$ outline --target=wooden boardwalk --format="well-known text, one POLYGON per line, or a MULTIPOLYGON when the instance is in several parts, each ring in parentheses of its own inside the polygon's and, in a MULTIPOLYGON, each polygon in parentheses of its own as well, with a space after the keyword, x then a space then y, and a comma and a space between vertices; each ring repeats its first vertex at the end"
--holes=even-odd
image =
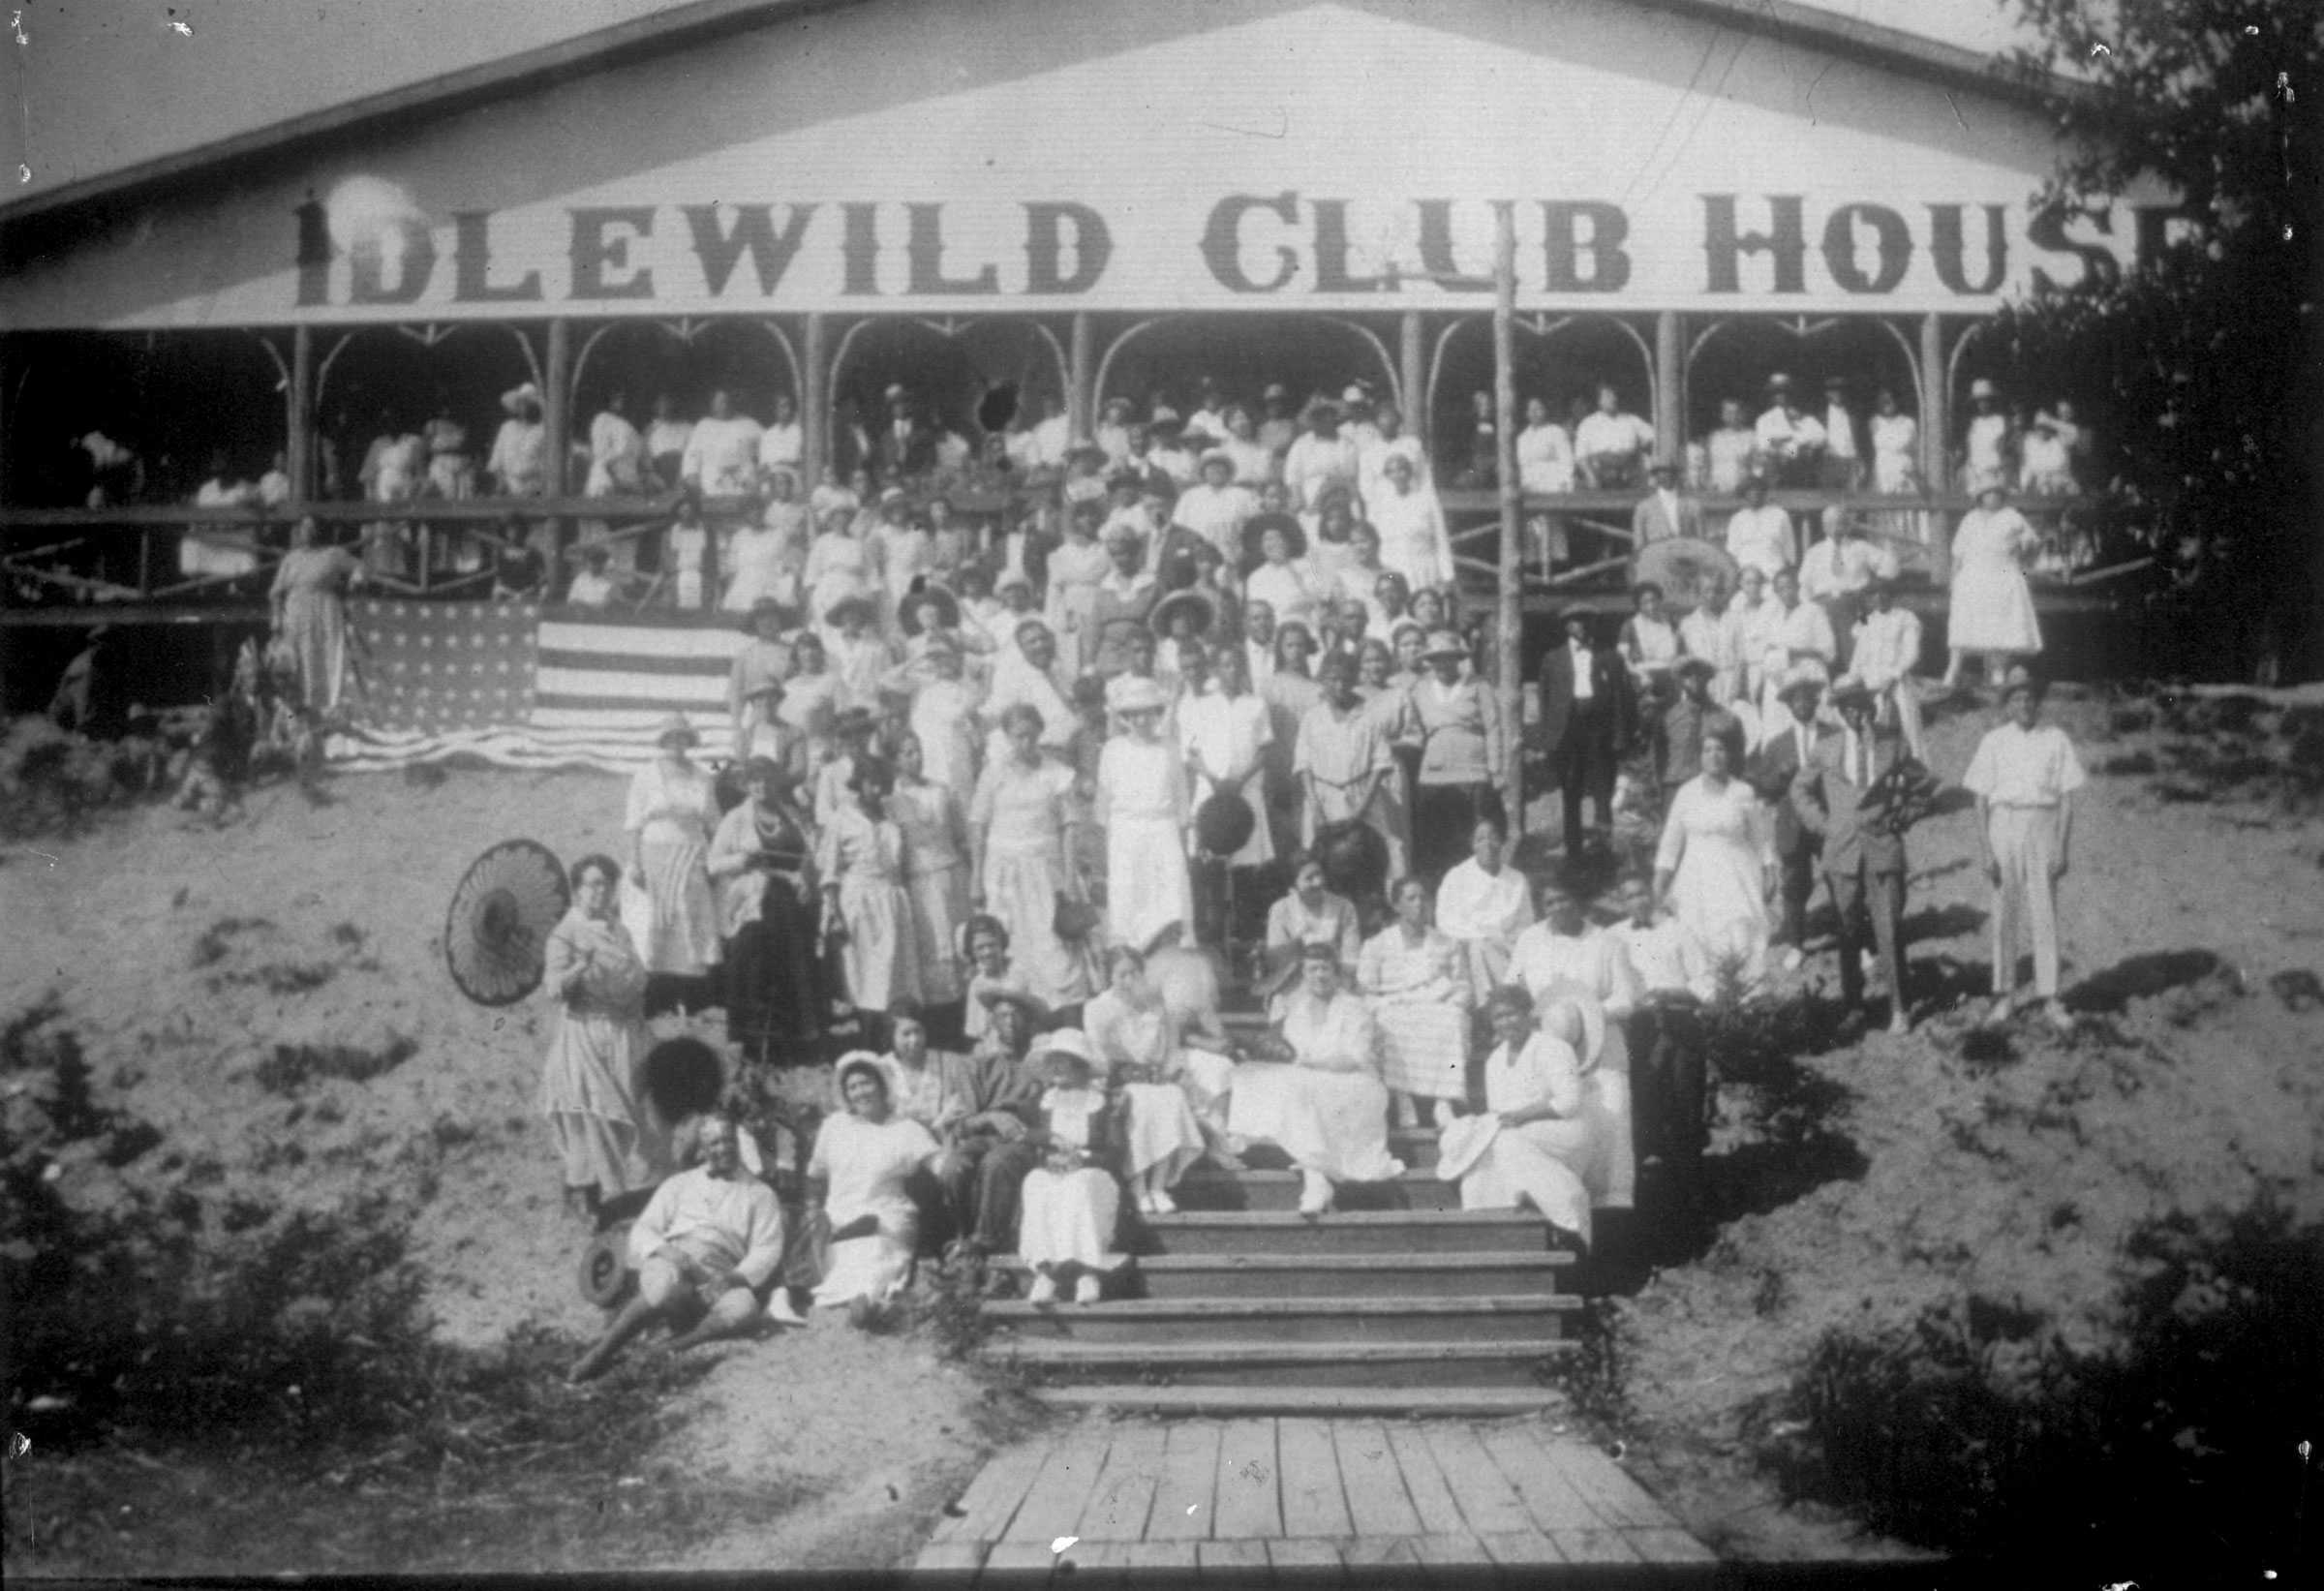
POLYGON ((1714 1556, 1601 1452, 1579 1440, 1551 1434, 1538 1420, 1417 1422, 1334 1419, 1113 1421, 1097 1417, 1000 1453, 979 1475, 917 1559, 916 1569, 1011 1580, 1069 1565, 1074 1585, 1115 1580, 1122 1570, 1177 1569, 1242 1580, 1361 1570, 1411 1583, 1432 1567, 1468 1571, 1525 1570, 1530 1582, 1547 1566, 1712 1566, 1714 1556))

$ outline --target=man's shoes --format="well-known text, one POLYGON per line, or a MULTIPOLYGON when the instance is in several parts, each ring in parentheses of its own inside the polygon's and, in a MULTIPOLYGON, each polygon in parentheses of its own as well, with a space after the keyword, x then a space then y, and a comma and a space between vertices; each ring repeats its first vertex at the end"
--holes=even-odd
POLYGON ((1057 1297, 1058 1285, 1055 1277, 1044 1270, 1036 1274, 1027 1294, 1026 1301, 1036 1306, 1053 1305, 1057 1297))
POLYGON ((1075 1302, 1079 1305, 1093 1305, 1101 1301, 1103 1290, 1102 1278, 1096 1271, 1086 1270, 1076 1282, 1075 1302))
POLYGON ((806 1328, 809 1323, 793 1304, 787 1288, 778 1287, 770 1296, 767 1307, 768 1318, 778 1327, 806 1328))

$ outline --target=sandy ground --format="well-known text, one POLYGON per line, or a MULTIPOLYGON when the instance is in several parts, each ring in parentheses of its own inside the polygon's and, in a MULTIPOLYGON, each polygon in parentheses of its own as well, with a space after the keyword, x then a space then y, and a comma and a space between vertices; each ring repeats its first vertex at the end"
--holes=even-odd
MULTIPOLYGON (((2064 905, 2068 985, 2092 1010, 2071 1042, 2023 1032, 1999 1066, 1964 1057, 1962 1009, 1944 1005, 1904 1042, 1881 1036, 1808 1063, 1850 1094, 1832 1127, 1858 1158, 1733 1221, 1699 1259, 1654 1275, 1625 1307, 1637 1423, 1629 1460, 1698 1534, 1731 1554, 1765 1557, 1889 1550, 1812 1507, 1786 1507, 1747 1460, 1815 1335, 1830 1324, 1905 1319, 1923 1302, 1974 1291, 2025 1300, 2094 1339, 2120 1273, 2122 1237, 2147 1213, 2240 1204, 2260 1184, 2317 1187, 2324 1017, 2292 1013, 2267 992, 2273 974, 2324 964, 2323 824, 2252 802, 2160 800, 2152 775, 2096 772, 2156 743, 2108 735, 2105 702, 2060 702, 2096 775, 2078 824, 2064 905), (2126 966, 2152 991, 2123 1003, 2088 980, 2126 966)), ((528 835, 566 858, 615 847, 623 786, 602 776, 457 772, 434 785, 384 776, 334 780, 322 805, 275 786, 223 829, 142 808, 79 838, 14 849, 0 866, 0 1011, 53 994, 109 1088, 170 1135, 155 1170, 260 1202, 324 1201, 387 1180, 421 1197, 419 1235, 443 1333, 481 1343, 529 1319, 582 1336, 597 1323, 571 1279, 583 1231, 558 1209, 555 1164, 533 1106, 550 1012, 541 998, 497 1012, 461 999, 444 971, 440 937, 452 886, 472 859, 495 841, 528 835), (291 1093, 263 1087, 257 1070, 286 1043, 409 1055, 367 1082, 319 1077, 291 1093)), ((1017 1410, 910 1335, 866 1337, 822 1320, 809 1332, 724 1349, 660 1460, 810 1495, 760 1526, 702 1545, 688 1568, 903 1562, 1017 1410)), ((1913 836, 1912 954, 1939 1003, 1983 990, 1985 903, 1969 818, 1953 815, 1913 836)), ((1941 721, 1932 762, 1957 778, 1987 714, 1941 721)))

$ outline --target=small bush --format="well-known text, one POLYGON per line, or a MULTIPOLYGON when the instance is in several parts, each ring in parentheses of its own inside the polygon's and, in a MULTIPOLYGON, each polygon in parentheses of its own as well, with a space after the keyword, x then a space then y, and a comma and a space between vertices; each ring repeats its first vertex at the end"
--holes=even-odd
POLYGON ((229 955, 233 939, 240 935, 271 930, 274 926, 270 920, 258 917, 227 917, 216 921, 197 937, 189 957, 189 965, 197 970, 215 964, 229 955))
POLYGON ((1633 1425, 1636 1414, 1627 1384, 1632 1352, 1627 1333, 1632 1330, 1619 1300, 1592 1296, 1571 1319, 1575 1346, 1570 1351, 1542 1361, 1536 1372, 1538 1379, 1565 1393, 1575 1414, 1603 1440, 1614 1440, 1633 1425))
POLYGON ((336 1078, 360 1084, 396 1068, 417 1052, 417 1042, 406 1035, 392 1034, 385 1045, 374 1051, 349 1045, 276 1044, 271 1055, 253 1069, 252 1078, 267 1092, 285 1096, 295 1095, 316 1078, 336 1078))

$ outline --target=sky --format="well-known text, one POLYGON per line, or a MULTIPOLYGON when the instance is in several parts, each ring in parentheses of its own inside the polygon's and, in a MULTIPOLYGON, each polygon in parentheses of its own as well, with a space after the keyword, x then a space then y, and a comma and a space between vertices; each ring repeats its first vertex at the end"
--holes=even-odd
MULTIPOLYGON (((11 18, 7 70, 0 82, 0 187, 12 197, 40 191, 252 130, 316 109, 669 9, 679 0, 0 0, 11 18)), ((2020 42, 2005 0, 1805 0, 1821 8, 1987 53, 2020 42)))

